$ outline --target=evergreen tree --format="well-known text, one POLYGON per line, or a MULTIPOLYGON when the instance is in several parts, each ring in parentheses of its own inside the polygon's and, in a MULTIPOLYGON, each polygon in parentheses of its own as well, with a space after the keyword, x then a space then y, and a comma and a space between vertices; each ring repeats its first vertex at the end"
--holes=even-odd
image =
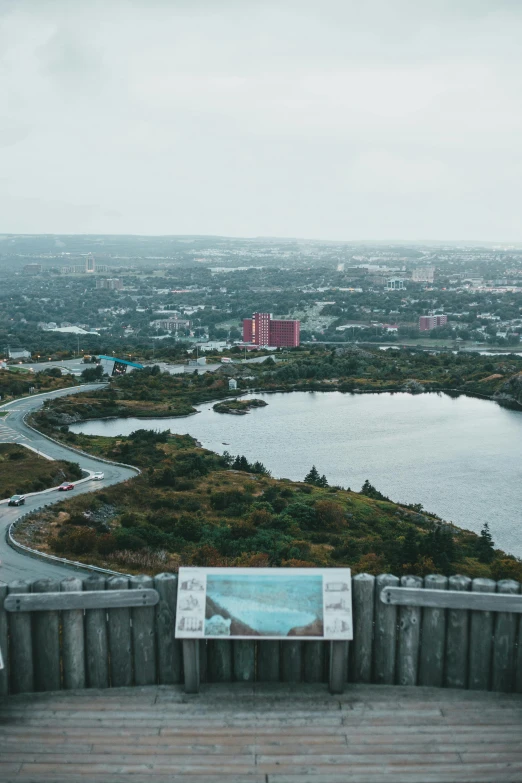
POLYGON ((318 480, 315 484, 319 487, 325 488, 329 486, 329 485, 326 477, 324 473, 318 480))
POLYGON ((494 558, 494 543, 489 529, 489 525, 486 521, 481 531, 476 544, 476 551, 479 561, 483 563, 491 563, 494 558))
POLYGON ((314 464, 311 469, 304 479, 304 482, 308 484, 317 485, 317 483, 320 479, 320 476, 314 464))

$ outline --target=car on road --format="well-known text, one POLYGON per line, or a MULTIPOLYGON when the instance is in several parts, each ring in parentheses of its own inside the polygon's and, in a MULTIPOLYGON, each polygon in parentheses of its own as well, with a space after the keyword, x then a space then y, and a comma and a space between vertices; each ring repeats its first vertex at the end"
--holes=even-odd
POLYGON ((12 496, 11 496, 8 502, 9 507, 10 506, 18 506, 23 505, 25 504, 26 496, 24 495, 14 495, 12 496))
POLYGON ((64 482, 58 487, 58 491, 64 491, 73 490, 74 488, 74 484, 69 482, 64 482))
POLYGON ((102 472, 94 472, 92 476, 92 480, 103 480, 104 478, 104 473, 102 472))

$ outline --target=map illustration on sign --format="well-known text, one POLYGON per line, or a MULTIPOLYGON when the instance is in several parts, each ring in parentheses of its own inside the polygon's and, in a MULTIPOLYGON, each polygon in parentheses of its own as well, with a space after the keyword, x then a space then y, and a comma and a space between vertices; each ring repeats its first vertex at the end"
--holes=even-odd
POLYGON ((349 569, 191 568, 180 568, 179 581, 176 634, 180 638, 255 638, 276 639, 296 637, 302 639, 350 639, 352 635, 351 590, 351 577, 349 569))

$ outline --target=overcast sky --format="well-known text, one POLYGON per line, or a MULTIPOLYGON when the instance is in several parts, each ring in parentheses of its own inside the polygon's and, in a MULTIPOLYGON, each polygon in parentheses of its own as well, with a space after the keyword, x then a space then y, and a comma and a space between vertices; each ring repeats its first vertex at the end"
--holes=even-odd
POLYGON ((0 232, 196 234, 296 236, 329 239, 433 239, 522 240, 522 0, 113 0, 0 0, 0 232))

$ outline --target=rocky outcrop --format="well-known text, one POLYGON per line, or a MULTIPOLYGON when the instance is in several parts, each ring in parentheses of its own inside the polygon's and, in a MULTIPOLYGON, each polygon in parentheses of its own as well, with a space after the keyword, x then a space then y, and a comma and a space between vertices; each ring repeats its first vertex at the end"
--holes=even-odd
POLYGON ((401 388, 402 391, 407 392, 411 394, 420 394, 425 392, 425 388, 420 382, 415 379, 407 379, 404 383, 401 388))
POLYGON ((503 404, 517 407, 522 407, 522 372, 519 372, 502 385, 493 396, 493 399, 503 404))

